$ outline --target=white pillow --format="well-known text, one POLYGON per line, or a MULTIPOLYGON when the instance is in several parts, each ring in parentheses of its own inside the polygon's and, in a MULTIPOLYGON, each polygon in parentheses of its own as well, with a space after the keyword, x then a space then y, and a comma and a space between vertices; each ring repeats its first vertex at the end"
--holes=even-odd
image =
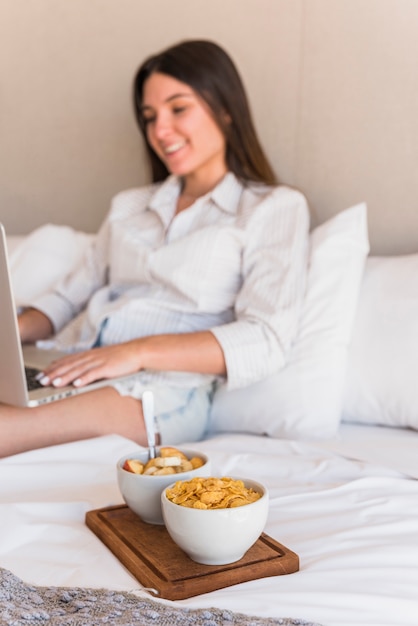
POLYGON ((344 211, 313 230, 310 236, 310 254, 306 294, 302 312, 300 330, 289 355, 288 363, 280 372, 267 379, 245 388, 232 390, 221 387, 215 393, 211 414, 212 432, 245 432, 283 438, 321 438, 334 436, 340 423, 347 353, 365 262, 369 249, 367 226, 367 206, 363 203, 344 211))
MULTIPOLYGON (((27 236, 21 239, 14 245, 8 245, 10 270, 15 301, 17 306, 22 306, 38 296, 47 292, 55 286, 58 281, 72 270, 80 260, 92 236, 80 231, 76 231, 70 227, 51 224, 47 224, 34 230, 27 236)), ((13 244, 13 238, 9 241, 13 244)))
POLYGON ((370 257, 367 262, 348 355, 347 372, 343 408, 343 420, 368 424, 377 424, 418 429, 418 268, 418 253, 404 256, 386 257, 370 257))

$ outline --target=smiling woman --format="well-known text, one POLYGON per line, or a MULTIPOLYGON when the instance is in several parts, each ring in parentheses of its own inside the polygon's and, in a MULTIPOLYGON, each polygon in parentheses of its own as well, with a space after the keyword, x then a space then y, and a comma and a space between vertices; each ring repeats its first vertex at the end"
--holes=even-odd
POLYGON ((141 400, 144 389, 154 390, 156 419, 163 444, 174 444, 201 439, 207 431, 211 403, 217 382, 226 379, 230 389, 245 386, 269 376, 283 367, 296 333, 305 288, 309 219, 306 201, 301 193, 278 184, 257 137, 244 88, 232 60, 217 44, 206 41, 185 41, 145 60, 134 79, 134 106, 151 163, 153 184, 119 193, 113 200, 109 214, 87 250, 84 262, 52 292, 35 299, 18 318, 22 342, 35 342, 48 338, 55 346, 69 351, 70 355, 53 361, 40 375, 41 384, 59 388, 69 384, 82 389, 84 394, 29 409, 0 405, 0 454, 4 455, 37 447, 115 432, 146 444, 141 400), (108 379, 108 387, 90 392, 86 386, 99 379, 108 379))
POLYGON ((149 144, 161 161, 172 174, 182 177, 183 184, 177 205, 177 212, 190 206, 198 197, 202 196, 216 186, 227 172, 226 155, 226 141, 223 133, 215 120, 207 103, 186 84, 164 74, 156 72, 149 77, 144 86, 142 112, 143 122, 149 144))
MULTIPOLYGON (((139 126, 147 140, 146 128, 149 117, 145 114, 144 87, 153 74, 157 73, 176 80, 180 92, 195 97, 206 103, 208 112, 225 138, 227 168, 243 179, 275 185, 277 180, 260 144, 254 125, 247 97, 239 74, 232 60, 220 46, 210 41, 195 40, 183 42, 148 58, 138 70, 134 83, 134 105, 139 126)), ((170 171, 151 144, 146 140, 154 181, 164 180, 170 171)), ((181 102, 177 108, 182 108, 181 102)))

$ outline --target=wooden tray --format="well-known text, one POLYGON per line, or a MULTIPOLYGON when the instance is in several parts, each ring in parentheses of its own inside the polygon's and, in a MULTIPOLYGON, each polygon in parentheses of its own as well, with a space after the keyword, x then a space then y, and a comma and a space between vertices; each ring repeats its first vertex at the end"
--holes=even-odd
POLYGON ((119 505, 86 512, 86 524, 136 578, 146 588, 159 597, 171 600, 180 600, 255 579, 292 573, 299 570, 299 556, 264 533, 239 562, 220 566, 198 564, 190 559, 174 542, 163 525, 153 525, 144 522, 125 505, 119 505))

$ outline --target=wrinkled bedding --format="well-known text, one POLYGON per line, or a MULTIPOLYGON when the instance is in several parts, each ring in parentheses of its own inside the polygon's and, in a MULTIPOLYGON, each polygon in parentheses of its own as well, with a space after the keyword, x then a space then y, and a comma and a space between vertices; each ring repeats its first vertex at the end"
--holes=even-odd
MULTIPOLYGON (((211 457, 214 474, 248 477, 265 484, 270 494, 270 508, 265 532, 300 556, 300 572, 256 580, 176 602, 152 599, 162 607, 202 611, 216 609, 228 625, 237 613, 285 624, 312 622, 327 626, 416 626, 418 617, 418 432, 409 429, 350 423, 342 423, 335 438, 322 441, 275 439, 256 435, 218 434, 190 447, 202 450, 211 457)), ((136 450, 136 443, 115 435, 28 452, 0 460, 0 566, 4 578, 0 582, 0 623, 13 623, 10 611, 15 608, 18 590, 30 585, 50 589, 48 598, 55 597, 57 587, 77 587, 84 599, 89 589, 123 593, 133 591, 143 599, 150 599, 149 594, 85 524, 86 511, 122 503, 116 480, 116 463, 119 458, 136 450)), ((24 303, 28 282, 23 267, 24 248, 18 248, 23 239, 13 237, 8 240, 18 304, 24 303)), ((79 250, 79 234, 66 230, 67 248, 61 241, 56 250, 55 268, 61 273, 72 251, 79 250)), ((46 289, 45 280, 55 278, 41 272, 34 288, 46 289)), ((42 245, 35 248, 40 266, 45 262, 42 245)), ((29 603, 25 621, 30 620, 33 606, 29 603)), ((53 623, 40 613, 44 623, 53 623)))
MULTIPOLYGON (((270 510, 265 531, 300 556, 300 572, 257 580, 169 604, 173 606, 199 609, 214 608, 267 618, 292 618, 333 626, 363 625, 388 626, 416 625, 418 605, 418 482, 403 470, 403 442, 418 444, 413 432, 398 430, 389 455, 386 429, 375 428, 364 437, 365 426, 351 426, 332 441, 310 443, 299 441, 270 439, 251 435, 220 435, 192 446, 211 455, 214 473, 250 477, 265 484, 270 491, 270 510), (355 459, 354 445, 356 439, 364 445, 355 459)), ((123 502, 116 483, 115 464, 119 457, 138 448, 133 442, 115 435, 20 454, 0 461, 0 565, 27 583, 45 586, 72 586, 126 591, 141 590, 141 586, 119 561, 85 525, 85 514, 89 510, 123 502)))

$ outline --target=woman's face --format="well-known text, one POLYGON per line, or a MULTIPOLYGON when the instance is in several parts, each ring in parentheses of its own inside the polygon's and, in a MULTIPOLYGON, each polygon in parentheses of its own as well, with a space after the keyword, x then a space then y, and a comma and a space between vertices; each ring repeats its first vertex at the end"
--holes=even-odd
POLYGON ((195 177, 203 183, 209 184, 218 182, 227 171, 225 156, 226 146, 224 135, 215 121, 208 105, 190 86, 170 76, 160 73, 153 73, 144 84, 142 109, 148 142, 170 172, 186 179, 195 177))

